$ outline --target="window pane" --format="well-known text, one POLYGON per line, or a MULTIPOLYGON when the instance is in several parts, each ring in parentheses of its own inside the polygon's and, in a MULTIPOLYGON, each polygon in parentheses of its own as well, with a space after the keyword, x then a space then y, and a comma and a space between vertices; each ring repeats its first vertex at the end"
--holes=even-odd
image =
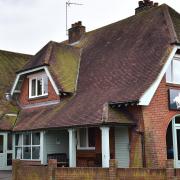
POLYGON ((48 77, 47 76, 43 78, 44 83, 44 87, 43 92, 44 94, 48 94, 48 77))
POLYGON ((3 148, 4 150, 4 140, 3 135, 0 135, 0 153, 3 153, 4 152, 3 148))
POLYGON ((166 81, 168 82, 172 82, 171 73, 171 64, 170 64, 167 70, 166 75, 166 81))
POLYGON ((180 61, 176 60, 174 60, 173 63, 173 68, 174 78, 174 82, 179 83, 180 83, 180 61))
POLYGON ((7 166, 11 166, 12 164, 12 154, 8 153, 7 156, 7 166))
POLYGON ((178 117, 175 117, 175 122, 176 124, 180 124, 180 116, 176 116, 178 117))
POLYGON ((32 159, 40 159, 40 147, 32 147, 32 159))
POLYGON ((89 147, 95 147, 95 128, 89 128, 88 131, 88 137, 89 143, 89 147))
POLYGON ((16 147, 15 150, 15 159, 22 159, 22 148, 20 147, 16 147))
POLYGON ((23 150, 23 159, 31 159, 31 147, 24 147, 23 150))
POLYGON ((8 133, 8 140, 7 144, 8 142, 7 146, 7 150, 12 150, 12 133, 8 133))
POLYGON ((32 145, 40 145, 40 133, 32 133, 32 145))
POLYGON ((17 146, 21 146, 22 144, 22 136, 18 134, 16 134, 15 137, 15 145, 17 146))
POLYGON ((79 130, 80 134, 80 147, 86 147, 86 130, 87 129, 83 128, 79 130))
POLYGON ((32 83, 31 86, 31 96, 36 96, 36 79, 34 79, 30 82, 32 83))
POLYGON ((41 78, 37 80, 37 95, 42 95, 42 78, 41 78))
POLYGON ((176 130, 177 136, 177 149, 178 153, 177 151, 178 155, 177 153, 178 157, 178 160, 180 160, 180 130, 178 129, 176 130))
POLYGON ((31 133, 27 132, 29 133, 24 133, 23 136, 23 144, 26 145, 31 145, 31 133))

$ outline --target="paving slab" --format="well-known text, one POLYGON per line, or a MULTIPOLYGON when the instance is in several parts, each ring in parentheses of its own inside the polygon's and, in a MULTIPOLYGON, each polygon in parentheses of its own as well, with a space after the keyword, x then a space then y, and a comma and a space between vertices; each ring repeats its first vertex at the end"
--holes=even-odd
POLYGON ((12 171, 0 171, 0 180, 12 180, 12 171))

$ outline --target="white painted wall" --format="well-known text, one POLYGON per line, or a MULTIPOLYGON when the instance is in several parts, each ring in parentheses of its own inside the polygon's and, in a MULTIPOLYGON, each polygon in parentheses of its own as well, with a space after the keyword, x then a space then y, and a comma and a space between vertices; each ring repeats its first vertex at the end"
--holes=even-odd
POLYGON ((128 127, 116 127, 115 130, 115 159, 118 160, 118 167, 123 168, 128 168, 129 166, 129 140, 128 127))
POLYGON ((51 131, 47 131, 45 134, 45 139, 44 143, 45 143, 44 147, 45 147, 44 155, 45 157, 44 156, 46 163, 47 161, 47 154, 60 153, 66 153, 68 158, 69 150, 68 151, 69 147, 69 138, 68 131, 66 130, 53 130, 51 131), (57 141, 57 137, 59 139, 60 143, 61 144, 57 144, 56 139, 57 141))

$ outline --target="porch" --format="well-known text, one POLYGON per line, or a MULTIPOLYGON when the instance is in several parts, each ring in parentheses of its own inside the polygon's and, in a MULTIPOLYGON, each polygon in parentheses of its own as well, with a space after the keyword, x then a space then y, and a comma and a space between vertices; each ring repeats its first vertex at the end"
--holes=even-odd
POLYGON ((49 159, 56 159, 58 167, 109 167, 109 159, 117 159, 118 167, 126 168, 129 167, 129 130, 128 126, 102 126, 100 127, 85 127, 77 128, 49 130, 38 132, 32 132, 16 133, 14 136, 13 155, 13 159, 20 159, 29 165, 47 165, 49 159))

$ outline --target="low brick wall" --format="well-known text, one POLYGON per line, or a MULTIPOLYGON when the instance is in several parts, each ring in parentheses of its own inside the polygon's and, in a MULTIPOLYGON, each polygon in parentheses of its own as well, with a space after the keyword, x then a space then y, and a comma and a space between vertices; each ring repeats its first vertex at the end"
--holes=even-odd
POLYGON ((57 168, 57 170, 55 172, 55 179, 58 180, 87 180, 85 179, 92 180, 109 180, 109 170, 104 168, 57 168))
POLYGON ((138 168, 117 168, 117 164, 116 160, 110 160, 110 167, 108 168, 85 168, 81 167, 77 168, 68 168, 64 167, 64 168, 57 167, 57 161, 55 160, 49 160, 48 165, 49 166, 36 166, 38 165, 33 166, 25 165, 20 160, 16 160, 14 161, 13 162, 13 180, 118 180, 148 180, 152 179, 157 180, 171 180, 175 178, 178 179, 180 178, 180 170, 176 169, 172 169, 173 165, 172 161, 167 161, 167 168, 161 169, 138 168))
POLYGON ((150 179, 155 180, 164 180, 168 179, 166 177, 166 170, 164 169, 149 169, 135 168, 119 169, 118 167, 117 172, 117 179, 120 180, 150 180, 150 179))
POLYGON ((48 180, 48 167, 46 166, 37 166, 27 165, 22 162, 18 160, 17 160, 13 162, 12 179, 15 180, 48 180))

